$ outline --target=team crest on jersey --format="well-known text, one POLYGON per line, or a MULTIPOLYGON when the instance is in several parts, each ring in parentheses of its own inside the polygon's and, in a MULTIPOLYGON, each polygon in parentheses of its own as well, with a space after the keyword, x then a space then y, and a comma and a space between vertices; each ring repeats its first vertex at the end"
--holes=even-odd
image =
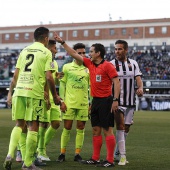
POLYGON ((88 73, 89 73, 89 71, 86 67, 85 69, 85 72, 88 73))
POLYGON ((75 81, 81 83, 79 82, 83 82, 82 81, 85 76, 82 76, 78 75, 75 80, 75 81))
POLYGON ((101 75, 96 75, 96 82, 101 82, 101 75))
POLYGON ((50 65, 51 68, 54 69, 54 62, 51 62, 50 65))
POLYGON ((128 67, 131 68, 132 68, 132 66, 129 62, 128 64, 128 67))

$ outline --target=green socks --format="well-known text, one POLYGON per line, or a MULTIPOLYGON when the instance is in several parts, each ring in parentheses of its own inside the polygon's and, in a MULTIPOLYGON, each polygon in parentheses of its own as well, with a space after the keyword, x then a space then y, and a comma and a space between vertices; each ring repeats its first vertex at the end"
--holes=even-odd
POLYGON ((26 141, 27 133, 21 133, 21 136, 19 142, 21 153, 22 157, 22 161, 26 160, 25 159, 26 147, 26 141))
POLYGON ((44 142, 46 130, 47 129, 40 126, 39 128, 38 135, 38 154, 41 155, 45 152, 44 151, 45 147, 44 142))
POLYGON ((34 158, 35 150, 36 152, 37 142, 37 135, 38 133, 34 131, 29 131, 28 129, 26 144, 26 149, 27 147, 26 152, 24 164, 29 167, 32 163, 34 158))
MULTIPOLYGON (((86 130, 82 130, 76 129, 77 132, 76 137, 76 147, 75 145, 76 149, 76 152, 80 152, 81 149, 83 145, 84 139, 84 131, 86 130), (79 149, 79 150, 78 151, 78 149, 79 149)), ((75 153, 78 154, 80 153, 75 153)))
POLYGON ((20 139, 22 130, 20 127, 15 126, 12 131, 11 134, 9 146, 8 155, 10 155, 13 159, 14 157, 14 153, 20 139))
POLYGON ((66 147, 70 139, 70 130, 68 130, 64 128, 61 136, 61 150, 66 149, 66 147))
POLYGON ((45 148, 47 146, 56 133, 56 129, 55 129, 50 126, 47 130, 45 134, 45 148))

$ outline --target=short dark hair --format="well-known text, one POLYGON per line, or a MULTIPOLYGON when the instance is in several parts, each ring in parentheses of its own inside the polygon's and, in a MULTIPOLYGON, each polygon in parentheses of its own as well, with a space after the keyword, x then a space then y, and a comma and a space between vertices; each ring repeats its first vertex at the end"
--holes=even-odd
POLYGON ((106 51, 104 45, 103 45, 99 43, 96 43, 94 44, 90 47, 94 47, 96 53, 99 52, 100 52, 100 56, 104 59, 104 57, 106 53, 106 51))
POLYGON ((75 50, 83 48, 85 49, 85 45, 82 43, 78 43, 74 45, 73 48, 75 50))
POLYGON ((48 48, 51 47, 56 44, 56 41, 54 40, 49 40, 48 44, 48 48))
POLYGON ((125 50, 129 49, 128 48, 128 43, 124 40, 118 40, 115 42, 115 46, 117 44, 123 44, 125 50))
POLYGON ((54 40, 49 40, 48 44, 51 45, 57 44, 56 43, 56 41, 54 40))
POLYGON ((45 27, 41 27, 37 28, 34 32, 34 37, 35 41, 43 41, 45 37, 48 37, 49 31, 49 29, 45 27))

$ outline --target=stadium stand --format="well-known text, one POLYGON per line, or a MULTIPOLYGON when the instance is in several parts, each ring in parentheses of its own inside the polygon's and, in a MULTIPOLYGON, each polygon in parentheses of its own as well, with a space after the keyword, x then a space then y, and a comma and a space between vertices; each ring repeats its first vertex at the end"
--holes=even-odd
MULTIPOLYGON (((135 59, 139 64, 140 69, 143 74, 142 78, 144 82, 145 91, 145 95, 150 95, 152 98, 151 94, 155 96, 159 94, 160 96, 160 94, 164 95, 165 98, 169 98, 170 92, 170 51, 165 49, 163 50, 155 50, 151 48, 150 47, 150 50, 143 51, 145 50, 136 51, 132 49, 129 50, 129 58, 135 59), (160 82, 163 83, 152 88, 150 88, 145 85, 147 81, 158 81, 154 83, 158 83, 160 82), (165 96, 167 95, 168 97, 165 96)), ((6 89, 8 88, 15 69, 15 65, 18 57, 18 51, 13 51, 9 54, 10 53, 1 52, 0 50, 0 109, 2 105, 2 107, 6 107, 6 98, 8 90, 6 89)), ((72 57, 68 56, 65 52, 65 56, 62 52, 62 55, 57 55, 55 59, 57 62, 59 66, 59 71, 61 71, 64 64, 72 61, 72 57)), ((114 52, 112 51, 108 51, 105 57, 106 61, 111 61, 115 56, 114 52)))

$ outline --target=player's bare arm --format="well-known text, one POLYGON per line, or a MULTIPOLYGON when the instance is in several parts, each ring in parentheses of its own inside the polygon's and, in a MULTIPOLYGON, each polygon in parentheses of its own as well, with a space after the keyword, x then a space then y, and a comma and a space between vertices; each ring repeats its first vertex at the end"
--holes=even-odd
POLYGON ((142 80, 140 76, 137 76, 136 79, 138 90, 137 88, 136 93, 139 97, 143 96, 143 84, 142 80))
POLYGON ((50 90, 53 97, 53 100, 56 105, 62 104, 61 103, 61 101, 59 100, 61 100, 59 96, 57 94, 55 86, 54 79, 53 79, 51 71, 47 71, 46 74, 46 79, 50 90))
POLYGON ((9 90, 7 97, 7 101, 8 107, 11 107, 12 101, 12 95, 13 91, 16 86, 17 80, 18 80, 19 70, 20 69, 16 68, 11 82, 9 90))
MULTIPOLYGON (((118 99, 119 98, 120 90, 120 82, 118 78, 118 77, 114 78, 113 77, 112 81, 114 85, 114 94, 113 98, 116 99, 118 99)), ((112 110, 113 112, 117 112, 118 110, 118 101, 116 100, 114 102, 113 100, 112 106, 112 110)))

